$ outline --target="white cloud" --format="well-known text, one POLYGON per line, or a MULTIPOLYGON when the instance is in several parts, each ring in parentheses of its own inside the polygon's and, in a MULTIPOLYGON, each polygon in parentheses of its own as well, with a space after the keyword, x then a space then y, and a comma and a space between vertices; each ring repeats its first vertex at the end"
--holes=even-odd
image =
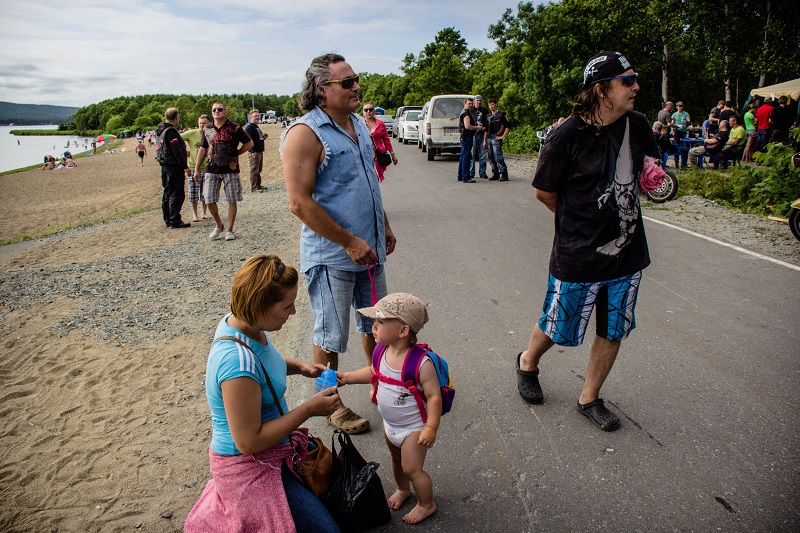
POLYGON ((469 0, 420 1, 314 0, 243 0, 140 2, 77 0, 54 7, 51 1, 39 0, 5 2, 2 9, 4 25, 0 38, 0 100, 24 103, 44 103, 82 106, 116 96, 157 93, 239 93, 292 94, 299 91, 304 72, 313 57, 332 50, 344 55, 357 71, 398 73, 404 55, 419 52, 443 27, 454 26, 473 48, 493 48, 493 43, 485 37, 489 25, 500 19, 506 3, 469 0))

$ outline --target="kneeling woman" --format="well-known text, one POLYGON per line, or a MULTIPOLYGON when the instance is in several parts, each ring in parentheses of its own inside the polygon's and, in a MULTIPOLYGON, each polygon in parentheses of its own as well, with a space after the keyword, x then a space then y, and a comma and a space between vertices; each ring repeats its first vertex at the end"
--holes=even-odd
POLYGON ((267 332, 280 330, 289 317, 296 312, 294 303, 298 292, 298 274, 295 268, 284 265, 276 255, 258 255, 247 259, 234 276, 229 313, 218 324, 208 359, 206 373, 206 392, 211 411, 213 433, 209 453, 212 478, 186 520, 185 531, 256 531, 287 532, 300 531, 339 532, 338 527, 322 503, 304 486, 291 469, 292 459, 296 452, 304 457, 307 444, 307 430, 299 427, 310 417, 331 415, 341 404, 334 387, 314 395, 298 407, 289 411, 285 398, 287 374, 301 374, 307 377, 317 377, 326 367, 281 356, 269 340, 267 332))

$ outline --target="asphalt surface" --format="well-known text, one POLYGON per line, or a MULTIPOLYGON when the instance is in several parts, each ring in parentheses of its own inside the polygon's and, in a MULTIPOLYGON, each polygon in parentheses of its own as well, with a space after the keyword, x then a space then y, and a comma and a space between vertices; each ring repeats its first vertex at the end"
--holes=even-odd
MULTIPOLYGON (((388 170, 382 188, 385 206, 399 245, 386 264, 390 292, 413 292, 429 304, 430 321, 419 336, 449 361, 457 393, 452 413, 444 415, 436 446, 429 452, 425 467, 432 477, 438 512, 415 529, 427 531, 797 531, 800 526, 800 416, 800 383, 799 272, 657 224, 645 224, 653 262, 644 272, 637 308, 637 328, 624 345, 600 395, 623 422, 619 431, 604 434, 574 410, 588 362, 589 342, 577 348, 552 347, 540 365, 545 404, 528 406, 516 393, 515 356, 525 348, 544 299, 554 216, 535 200, 530 176, 512 175, 510 182, 457 183, 455 156, 442 156, 430 163, 416 146, 395 144, 400 164, 388 170)), ((365 458, 382 463, 379 470, 387 495, 395 489, 377 410, 368 400, 367 387, 342 389, 346 404, 372 421, 373 431, 353 438, 365 458)), ((349 370, 365 363, 360 351, 353 342, 339 368, 349 370)), ((375 531, 408 531, 401 518, 415 503, 413 495, 391 523, 375 531)), ((315 421, 311 428, 328 436, 331 429, 315 421)))

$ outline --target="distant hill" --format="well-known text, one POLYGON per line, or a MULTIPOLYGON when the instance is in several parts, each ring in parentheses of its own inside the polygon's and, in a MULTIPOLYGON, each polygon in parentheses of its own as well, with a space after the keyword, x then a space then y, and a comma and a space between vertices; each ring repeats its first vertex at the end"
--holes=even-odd
POLYGON ((63 106, 47 105, 21 104, 0 101, 0 125, 6 125, 10 123, 21 125, 58 124, 66 123, 75 113, 80 108, 63 106))

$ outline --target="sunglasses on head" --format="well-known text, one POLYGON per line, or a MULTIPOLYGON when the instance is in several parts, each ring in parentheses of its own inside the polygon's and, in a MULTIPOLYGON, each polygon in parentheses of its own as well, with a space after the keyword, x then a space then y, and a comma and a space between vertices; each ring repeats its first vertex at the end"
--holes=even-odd
POLYGON ((325 84, 335 83, 339 83, 343 89, 349 89, 353 87, 353 85, 359 82, 359 76, 357 75, 355 76, 337 80, 328 80, 325 84))
POLYGON ((204 114, 199 116, 200 119, 207 119, 211 118, 207 115, 204 114))
POLYGON ((374 111, 374 108, 363 108, 363 111, 366 112, 370 112, 374 111))
POLYGON ((212 112, 222 112, 226 110, 225 108, 212 108, 212 112))
POLYGON ((639 73, 632 73, 634 74, 626 75, 614 76, 598 80, 598 82, 603 81, 607 81, 615 79, 620 79, 625 87, 632 87, 638 80, 639 73))

